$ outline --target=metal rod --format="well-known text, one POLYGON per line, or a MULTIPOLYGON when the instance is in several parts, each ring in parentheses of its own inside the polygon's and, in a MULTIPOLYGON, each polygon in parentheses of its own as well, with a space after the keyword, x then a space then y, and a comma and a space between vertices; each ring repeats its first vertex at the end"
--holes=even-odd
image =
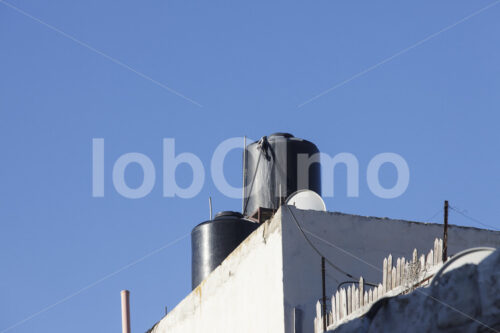
POLYGON ((278 208, 280 208, 282 204, 282 193, 281 182, 279 185, 279 201, 278 208))
POLYGON ((213 212, 212 207, 212 200, 210 196, 209 198, 209 216, 211 221, 212 219, 213 212))
POLYGON ((243 170, 242 175, 243 179, 242 194, 242 214, 244 214, 245 204, 245 192, 246 174, 246 136, 244 136, 243 158, 242 167, 243 165, 243 170))
POLYGON ((325 279, 325 257, 322 257, 321 263, 322 275, 322 306, 323 326, 323 331, 326 332, 327 325, 326 324, 326 290, 325 279))
POLYGON ((122 323, 122 333, 129 333, 131 332, 130 325, 130 307, 129 300, 130 292, 127 290, 122 290, 121 293, 121 301, 122 323))
POLYGON ((448 256, 447 255, 447 250, 448 230, 448 209, 449 205, 447 200, 445 200, 444 205, 444 229, 443 242, 442 257, 442 261, 445 262, 446 262, 448 256))
MULTIPOLYGON (((341 282, 337 287, 337 291, 340 291, 340 289, 343 285, 348 284, 357 284, 361 283, 358 281, 343 281, 345 282, 341 282)), ((379 285, 371 283, 364 281, 363 280, 363 284, 369 286, 376 287, 379 285)))

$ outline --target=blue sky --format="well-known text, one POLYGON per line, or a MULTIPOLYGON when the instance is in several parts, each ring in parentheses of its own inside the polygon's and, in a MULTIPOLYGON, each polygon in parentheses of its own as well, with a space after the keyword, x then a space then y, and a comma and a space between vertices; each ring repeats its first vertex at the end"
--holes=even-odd
MULTIPOLYGON (((190 244, 189 237, 92 286, 97 281, 185 234, 208 217, 208 196, 213 197, 215 211, 241 209, 241 201, 220 195, 209 176, 210 157, 218 144, 227 138, 245 135, 254 138, 284 130, 315 142, 321 151, 333 155, 343 151, 355 154, 360 163, 360 197, 346 197, 345 170, 337 169, 334 198, 325 199, 330 211, 414 220, 441 220, 440 206, 445 199, 471 216, 500 229, 499 120, 500 92, 500 4, 491 7, 302 107, 298 105, 474 13, 496 1, 266 1, 214 1, 202 3, 189 1, 51 2, 9 0, 10 4, 26 12, 31 18, 0 2, 0 282, 0 332, 36 314, 7 332, 111 332, 120 330, 120 289, 131 289, 132 331, 142 333, 162 317, 165 305, 172 309, 190 290, 190 244), (175 138, 177 152, 192 152, 202 159, 208 176, 202 192, 193 199, 163 198, 161 182, 162 138, 175 138), (151 158, 159 174, 153 191, 143 199, 131 200, 118 195, 112 186, 111 171, 115 159, 127 152, 142 152, 151 158), (369 159, 381 152, 396 152, 405 158, 410 168, 410 185, 403 196, 390 200, 377 198, 369 190, 364 177, 369 159), (105 198, 92 198, 92 138, 105 138, 105 198), (121 63, 202 105, 198 106, 117 63, 121 63), (49 28, 33 17, 98 50, 100 54, 49 28), (64 299, 87 286, 91 286, 72 298, 64 299), (38 313, 61 300, 65 301, 38 313)), ((241 151, 230 153, 224 170, 233 185, 241 183, 241 151)), ((137 187, 142 181, 141 168, 131 165, 126 174, 128 185, 137 187)), ((389 186, 396 180, 393 168, 381 169, 381 183, 389 186)), ((453 224, 479 226, 452 210, 449 221, 453 224)), ((191 176, 188 167, 178 168, 178 184, 188 184, 191 176)))

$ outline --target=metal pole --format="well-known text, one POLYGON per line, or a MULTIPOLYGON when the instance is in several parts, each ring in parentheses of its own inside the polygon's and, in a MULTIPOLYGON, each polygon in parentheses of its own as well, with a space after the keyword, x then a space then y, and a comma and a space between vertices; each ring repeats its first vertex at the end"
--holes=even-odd
POLYGON ((326 324, 326 295, 325 276, 325 259, 323 256, 321 261, 322 275, 322 306, 323 326, 323 331, 326 332, 327 325, 326 324))
POLYGON ((209 216, 211 221, 212 219, 212 214, 213 216, 212 211, 213 213, 212 206, 212 200, 210 196, 209 199, 209 216))
POLYGON ((447 255, 447 249, 448 229, 448 209, 449 205, 447 200, 445 200, 444 205, 444 229, 443 242, 442 261, 445 262, 446 262, 448 256, 447 255))
POLYGON ((281 182, 279 185, 279 203, 278 208, 280 208, 282 204, 282 191, 281 182))
POLYGON ((121 301, 122 323, 122 333, 129 333, 131 332, 130 325, 130 311, 129 298, 130 292, 127 290, 122 290, 121 293, 121 301))
POLYGON ((246 174, 246 136, 244 136, 243 158, 243 162, 242 163, 243 167, 243 171, 242 173, 243 177, 242 196, 242 214, 244 214, 245 204, 245 192, 246 174))

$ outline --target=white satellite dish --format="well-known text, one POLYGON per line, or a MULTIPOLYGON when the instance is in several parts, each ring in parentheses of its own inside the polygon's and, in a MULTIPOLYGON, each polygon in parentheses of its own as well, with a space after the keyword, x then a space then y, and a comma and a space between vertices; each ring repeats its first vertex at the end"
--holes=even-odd
POLYGON ((287 198, 285 204, 294 206, 299 209, 306 210, 326 211, 326 206, 323 200, 320 195, 313 191, 308 189, 305 189, 294 192, 287 198))
POLYGON ((439 270, 434 276, 431 282, 431 285, 437 285, 439 282, 439 278, 446 273, 467 264, 473 264, 477 265, 488 256, 494 252, 496 248, 484 247, 477 247, 462 251, 456 254, 447 261, 439 270))

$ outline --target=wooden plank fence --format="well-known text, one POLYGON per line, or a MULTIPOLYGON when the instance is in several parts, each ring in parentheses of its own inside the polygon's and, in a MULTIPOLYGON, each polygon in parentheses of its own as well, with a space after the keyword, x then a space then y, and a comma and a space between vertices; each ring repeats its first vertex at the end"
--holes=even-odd
MULTIPOLYGON (((429 284, 432 277, 443 264, 442 259, 443 240, 435 238, 434 247, 429 251, 427 255, 422 254, 419 256, 415 248, 411 260, 404 258, 397 258, 394 262, 391 254, 383 260, 382 275, 382 282, 375 287, 365 285, 363 277, 361 277, 357 285, 353 283, 346 288, 339 288, 331 298, 331 310, 327 315, 327 325, 329 330, 336 328, 337 326, 362 315, 368 311, 372 304, 383 297, 388 297, 411 292, 416 288, 429 284)), ((322 306, 320 300, 316 304, 316 316, 314 320, 314 327, 315 333, 323 333, 323 327, 322 306)))

